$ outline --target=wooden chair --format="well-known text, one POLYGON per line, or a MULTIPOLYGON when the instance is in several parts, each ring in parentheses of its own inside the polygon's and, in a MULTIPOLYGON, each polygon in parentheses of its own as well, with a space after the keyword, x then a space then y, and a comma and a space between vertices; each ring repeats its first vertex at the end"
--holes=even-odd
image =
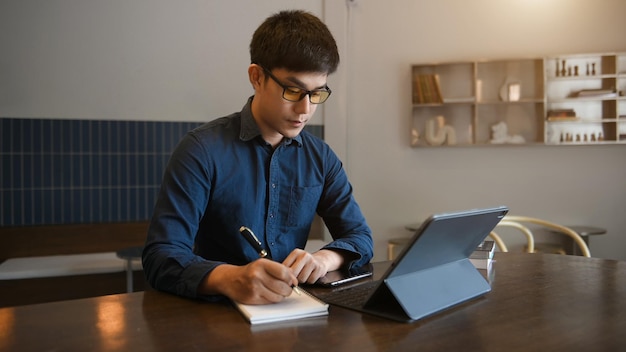
MULTIPOLYGON (((535 253, 535 247, 534 236, 530 228, 524 224, 534 224, 562 234, 571 238, 578 246, 583 256, 590 257, 590 252, 586 243, 578 233, 568 227, 541 219, 526 216, 506 215, 496 227, 512 227, 518 229, 526 236, 527 242, 526 251, 529 253, 535 253)), ((504 252, 508 251, 506 245, 500 236, 494 231, 492 231, 489 236, 492 238, 500 250, 504 252)))

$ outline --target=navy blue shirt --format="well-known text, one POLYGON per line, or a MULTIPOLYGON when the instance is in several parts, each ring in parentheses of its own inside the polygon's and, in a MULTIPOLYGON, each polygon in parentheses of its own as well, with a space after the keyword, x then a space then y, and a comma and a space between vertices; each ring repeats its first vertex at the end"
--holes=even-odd
POLYGON ((252 116, 250 98, 241 112, 209 122, 188 133, 175 149, 167 166, 149 230, 143 257, 143 265, 147 278, 153 287, 187 297, 196 297, 199 284, 208 273, 218 265, 224 263, 243 265, 256 259, 260 256, 238 231, 241 226, 247 226, 253 231, 274 260, 282 262, 294 248, 304 248, 315 213, 321 216, 334 240, 324 247, 350 251, 356 259, 349 266, 366 264, 374 256, 371 232, 352 194, 352 189, 339 159, 325 142, 305 131, 292 139, 285 138, 275 149, 264 141, 252 116))

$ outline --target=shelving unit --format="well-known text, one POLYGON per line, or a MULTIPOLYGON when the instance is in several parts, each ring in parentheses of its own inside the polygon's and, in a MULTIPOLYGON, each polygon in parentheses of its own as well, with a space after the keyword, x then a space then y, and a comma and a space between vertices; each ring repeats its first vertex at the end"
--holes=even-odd
POLYGON ((577 144, 626 144, 626 99, 623 95, 626 90, 626 53, 566 55, 551 57, 413 65, 411 69, 413 85, 412 134, 411 146, 417 147, 457 145, 464 146, 519 144, 549 144, 554 145, 577 144), (424 92, 417 90, 420 75, 436 75, 443 102, 419 103, 418 96, 424 92), (565 118, 548 117, 556 111, 572 111, 576 115, 565 118), (595 93, 599 89, 615 91, 614 94, 580 97, 578 95, 595 93))
POLYGON ((546 144, 579 144, 602 143, 626 143, 626 116, 622 117, 620 122, 620 110, 622 115, 626 114, 626 106, 620 106, 626 97, 620 96, 620 92, 624 92, 626 87, 626 54, 591 54, 571 55, 546 58, 546 67, 553 67, 546 70, 546 104, 547 112, 556 109, 568 109, 575 112, 575 117, 570 122, 566 119, 553 121, 546 119, 546 144), (598 93, 585 96, 581 92, 598 93))

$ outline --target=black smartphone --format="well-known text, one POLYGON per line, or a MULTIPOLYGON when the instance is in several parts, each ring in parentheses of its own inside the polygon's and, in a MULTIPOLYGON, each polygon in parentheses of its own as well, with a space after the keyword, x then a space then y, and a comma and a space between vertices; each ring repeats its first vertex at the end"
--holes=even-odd
POLYGON ((316 285, 320 285, 326 287, 334 287, 350 282, 360 279, 372 276, 373 274, 372 268, 370 264, 359 267, 353 268, 349 270, 345 269, 332 271, 328 272, 325 276, 321 277, 316 283, 316 285))

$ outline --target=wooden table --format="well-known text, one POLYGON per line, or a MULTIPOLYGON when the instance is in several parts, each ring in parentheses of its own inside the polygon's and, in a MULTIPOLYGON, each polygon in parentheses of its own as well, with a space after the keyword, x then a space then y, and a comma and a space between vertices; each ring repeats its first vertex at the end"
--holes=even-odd
MULTIPOLYGON (((412 324, 405 324, 365 315, 331 306, 329 316, 278 324, 250 326, 229 303, 218 304, 194 301, 155 291, 149 291, 43 304, 0 309, 0 351, 7 351, 254 351, 380 351, 393 350, 462 351, 626 351, 626 262, 549 254, 497 253, 494 265, 493 290, 483 298, 412 324)), ((374 264, 375 275, 380 275, 389 262, 374 264)))

